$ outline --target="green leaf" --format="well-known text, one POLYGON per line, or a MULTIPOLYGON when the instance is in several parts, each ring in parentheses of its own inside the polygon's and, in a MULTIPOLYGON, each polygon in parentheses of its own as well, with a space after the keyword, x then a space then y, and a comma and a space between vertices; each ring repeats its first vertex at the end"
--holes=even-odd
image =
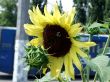
POLYGON ((61 72, 61 77, 56 79, 56 77, 51 77, 50 72, 48 72, 45 76, 40 79, 37 79, 33 82, 54 82, 52 81, 57 82, 57 81, 60 82, 71 82, 71 78, 66 79, 65 76, 64 71, 62 74, 61 72))
POLYGON ((102 70, 104 78, 103 78, 105 82, 106 82, 110 81, 110 66, 109 66, 107 67, 106 67, 102 70))
POLYGON ((103 34, 107 34, 108 33, 108 29, 109 25, 108 23, 103 23, 105 24, 95 22, 93 23, 92 24, 88 26, 87 31, 89 34, 100 34, 98 33, 103 34))
POLYGON ((96 71, 99 76, 101 80, 101 82, 106 82, 110 80, 110 65, 109 67, 110 58, 108 56, 100 55, 102 56, 97 56, 97 57, 90 60, 87 60, 87 65, 94 71, 96 71))
POLYGON ((35 82, 51 82, 56 79, 54 78, 52 78, 50 74, 50 72, 48 72, 45 76, 40 79, 36 79, 35 82))
POLYGON ((105 23, 101 25, 103 26, 101 27, 108 28, 109 28, 109 23, 105 23))
POLYGON ((95 22, 88 27, 89 28, 101 27, 103 24, 95 22))
POLYGON ((108 29, 104 28, 100 28, 100 34, 108 34, 109 33, 108 29))

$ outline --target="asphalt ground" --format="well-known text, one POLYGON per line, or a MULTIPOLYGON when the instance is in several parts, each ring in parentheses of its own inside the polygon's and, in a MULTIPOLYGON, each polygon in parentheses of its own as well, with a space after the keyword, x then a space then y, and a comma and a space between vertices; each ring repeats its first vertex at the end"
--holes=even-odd
MULTIPOLYGON (((5 80, 0 80, 0 82, 11 82, 13 81, 5 80)), ((83 82, 81 81, 71 81, 74 82, 83 82)), ((59 82, 57 81, 51 81, 54 82, 59 82)), ((30 82, 34 82, 32 81, 27 81, 30 82)), ((94 81, 90 81, 88 82, 92 82, 94 81)), ((98 81, 97 80, 97 82, 98 82, 98 81)))
MULTIPOLYGON (((0 72, 0 82, 12 82, 12 75, 11 74, 7 74, 3 73, 0 72)), ((82 82, 81 77, 79 76, 74 77, 77 79, 74 81, 71 82, 82 82)), ((35 77, 31 76, 28 77, 28 82, 34 82, 35 77)), ((93 82, 93 76, 90 77, 90 82, 93 82)), ((57 81, 51 81, 54 82, 59 82, 57 81)))

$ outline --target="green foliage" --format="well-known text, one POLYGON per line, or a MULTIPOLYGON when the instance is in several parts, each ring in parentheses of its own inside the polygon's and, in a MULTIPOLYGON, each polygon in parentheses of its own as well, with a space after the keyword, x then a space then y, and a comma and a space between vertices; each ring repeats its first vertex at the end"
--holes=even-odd
POLYGON ((61 77, 59 79, 58 77, 56 81, 56 77, 51 77, 51 76, 50 72, 49 72, 44 75, 46 76, 41 77, 43 78, 37 79, 33 82, 51 82, 55 81, 56 82, 58 79, 58 82, 71 82, 73 80, 69 79, 64 78, 64 75, 65 77, 64 72, 62 74, 61 72, 61 77))
POLYGON ((51 82, 56 79, 54 78, 52 78, 50 74, 50 72, 49 72, 47 73, 46 74, 46 75, 40 79, 37 79, 33 82, 51 82))
POLYGON ((110 78, 110 66, 109 61, 110 63, 110 58, 108 56, 100 55, 102 56, 98 56, 90 60, 87 60, 87 64, 91 69, 97 73, 99 77, 97 78, 100 79, 101 82, 108 82, 110 80, 109 76, 110 78))
POLYGON ((39 69, 43 67, 46 67, 48 62, 48 59, 46 55, 46 51, 44 51, 41 47, 29 46, 26 48, 25 47, 26 53, 26 57, 25 55, 26 62, 29 67, 39 68, 39 69))
POLYGON ((110 0, 74 0, 72 1, 76 4, 73 6, 75 6, 77 11, 76 16, 76 22, 82 22, 80 23, 85 24, 89 22, 92 23, 98 21, 96 22, 103 23, 101 22, 109 18, 110 18, 110 0))
POLYGON ((104 19, 110 18, 110 0, 105 0, 105 6, 104 15, 104 19))
POLYGON ((90 25, 87 29, 88 33, 91 34, 98 34, 100 32, 100 28, 102 25, 102 24, 95 22, 94 23, 90 25))
POLYGON ((90 28, 101 27, 103 25, 100 23, 95 22, 88 27, 90 28))
POLYGON ((85 29, 85 31, 90 34, 94 35, 95 34, 105 34, 109 33, 109 28, 108 30, 109 26, 109 25, 110 24, 105 22, 104 24, 96 22, 93 22, 93 23, 89 25, 89 24, 85 26, 86 31, 85 29))
POLYGON ((17 7, 16 6, 17 0, 0 0, 0 5, 3 10, 1 11, 0 12, 0 25, 3 26, 16 26, 17 10, 17 7))
POLYGON ((63 13, 63 9, 61 8, 63 8, 61 0, 59 2, 58 8, 59 7, 60 12, 63 13))
POLYGON ((87 23, 86 22, 86 13, 85 9, 87 4, 87 0, 74 0, 74 1, 76 8, 77 14, 76 12, 75 21, 76 23, 79 22, 83 24, 87 23))
POLYGON ((89 2, 88 7, 89 12, 88 10, 89 17, 88 15, 88 21, 91 21, 91 23, 96 22, 94 21, 101 22, 102 22, 104 17, 103 10, 104 12, 105 4, 105 0, 89 0, 88 4, 89 2))

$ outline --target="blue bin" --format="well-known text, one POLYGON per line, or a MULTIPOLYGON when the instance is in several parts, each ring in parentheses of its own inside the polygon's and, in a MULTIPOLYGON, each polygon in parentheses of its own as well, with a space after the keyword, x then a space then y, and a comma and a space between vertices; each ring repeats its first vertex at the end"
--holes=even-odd
MULTIPOLYGON (((1 34, 0 39, 0 71, 5 73, 9 73, 12 74, 13 72, 14 59, 15 47, 14 49, 15 44, 16 30, 16 28, 10 27, 4 27, 6 28, 1 28, 1 30, 0 28, 1 32, 0 36, 1 34)), ((29 71, 29 74, 36 74, 37 70, 33 69, 29 71)), ((32 39, 32 37, 29 37, 29 39, 32 39)))
MULTIPOLYGON (((96 57, 98 54, 100 50, 100 49, 104 47, 108 37, 108 35, 94 35, 91 37, 91 41, 95 42, 97 45, 93 47, 90 48, 90 50, 89 54, 91 57, 92 58, 96 57)), ((89 35, 87 34, 81 34, 81 41, 88 41, 89 39, 89 35)), ((86 66, 85 61, 84 63, 83 59, 80 60, 82 61, 84 68, 86 66)), ((90 73, 90 75, 94 75, 95 74, 92 70, 90 73)), ((75 72, 76 70, 76 74, 80 73, 78 72, 76 68, 75 72)))
POLYGON ((15 50, 14 49, 15 42, 16 28, 12 27, 8 27, 6 28, 2 28, 1 30, 1 34, 0 38, 1 36, 0 41, 0 71, 8 73, 12 73, 13 72, 13 68, 14 54, 15 50))
POLYGON ((92 41, 95 42, 96 42, 97 45, 95 47, 91 47, 90 50, 90 54, 92 58, 96 57, 97 54, 98 56, 98 54, 100 50, 100 49, 104 47, 108 37, 108 35, 95 35, 92 37, 92 41))
POLYGON ((14 54, 14 50, 10 51, 12 50, 6 50, 0 49, 0 71, 5 73, 9 73, 12 74, 13 70, 13 64, 14 54))
MULTIPOLYGON (((108 35, 94 35, 91 37, 91 41, 95 42, 97 45, 93 47, 90 48, 90 53, 89 53, 92 59, 93 58, 97 56, 95 55, 98 55, 100 49, 104 47, 108 37, 108 35)), ((89 35, 87 34, 82 34, 81 37, 81 41, 88 41, 89 39, 89 35)))

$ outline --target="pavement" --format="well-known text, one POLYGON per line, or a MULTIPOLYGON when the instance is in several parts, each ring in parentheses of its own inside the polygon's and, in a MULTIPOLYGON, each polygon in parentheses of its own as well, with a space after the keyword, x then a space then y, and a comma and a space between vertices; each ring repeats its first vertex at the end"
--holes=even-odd
MULTIPOLYGON (((12 82, 12 75, 10 74, 8 74, 0 72, 0 82, 12 82)), ((32 78, 29 78, 28 82, 34 82, 34 78, 30 77, 32 78)), ((71 82, 83 82, 79 79, 78 79, 74 81, 71 82)), ((53 82, 59 82, 57 81, 50 81, 53 82)), ((93 82, 91 79, 89 82, 93 82)))
MULTIPOLYGON (((12 74, 8 74, 6 73, 0 72, 0 82, 12 82, 12 74)), ((27 81, 29 82, 33 82, 34 79, 30 79, 30 80, 27 81)))
MULTIPOLYGON (((12 80, 0 80, 0 82, 12 82, 12 80)), ((32 81, 27 81, 30 82, 34 82, 32 81)))
MULTIPOLYGON (((13 81, 5 80, 0 80, 0 82, 11 82, 13 81)), ((83 82, 81 81, 71 81, 74 82, 83 82)), ((30 82, 34 82, 32 81, 27 81, 30 82)), ((52 81, 55 82, 59 82, 57 81, 52 81)), ((90 81, 88 82, 92 82, 94 81, 90 81)))

